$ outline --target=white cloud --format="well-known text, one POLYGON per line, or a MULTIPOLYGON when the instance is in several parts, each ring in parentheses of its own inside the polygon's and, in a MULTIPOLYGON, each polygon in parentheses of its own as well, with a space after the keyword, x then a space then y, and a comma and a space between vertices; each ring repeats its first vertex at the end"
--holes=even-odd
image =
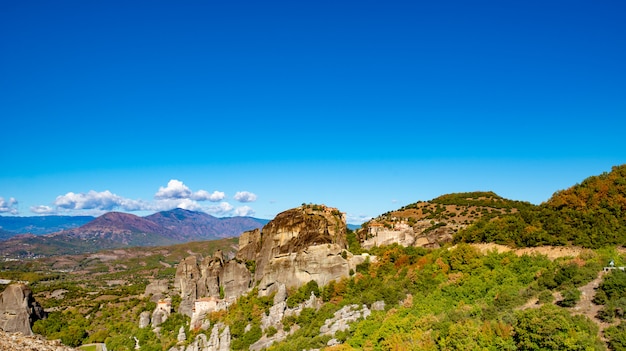
POLYGON ((175 179, 171 179, 168 183, 166 187, 160 187, 156 194, 155 193, 155 198, 160 199, 175 199, 190 198, 192 194, 191 190, 185 185, 180 181, 175 179))
POLYGON ((0 197, 0 213, 7 213, 15 215, 19 212, 17 208, 16 207, 18 203, 16 199, 12 197, 7 200, 6 200, 2 197, 0 197))
MULTIPOLYGON (((159 187, 158 191, 155 193, 153 201, 134 200, 117 195, 108 190, 100 192, 92 190, 86 193, 78 193, 70 192, 56 197, 51 206, 41 205, 29 207, 31 212, 37 214, 66 213, 75 211, 97 215, 104 212, 117 210, 122 211, 165 211, 179 208, 196 211, 203 211, 218 216, 248 216, 254 214, 254 210, 246 205, 236 208, 227 201, 222 201, 227 198, 225 193, 220 191, 209 192, 204 190, 193 191, 182 182, 176 179, 171 179, 166 186, 159 187), (217 203, 209 206, 201 205, 202 200, 217 203)), ((234 199, 240 202, 254 202, 258 197, 249 191, 236 192, 234 199)), ((8 213, 9 203, 0 198, 3 207, 8 213)), ((15 204, 18 202, 12 199, 15 204)))
POLYGON ((52 207, 45 205, 39 205, 37 206, 31 206, 30 209, 31 212, 37 214, 51 214, 57 212, 52 207))
POLYGON ((235 194, 234 198, 236 201, 243 202, 252 202, 256 201, 257 197, 257 195, 253 193, 246 191, 240 191, 235 194))
POLYGON ((346 222, 352 224, 361 224, 368 221, 374 217, 365 215, 362 214, 356 215, 348 213, 347 215, 346 213, 346 222))
POLYGON ((240 206, 242 207, 237 207, 234 211, 234 215, 237 216, 252 216, 256 213, 255 212, 251 207, 247 206, 240 206))
POLYGON ((119 209, 127 211, 134 211, 147 210, 152 209, 150 205, 142 201, 124 198, 112 193, 108 190, 101 192, 97 192, 92 190, 87 193, 78 193, 68 192, 67 194, 58 196, 54 202, 54 205, 58 208, 65 210, 96 210, 109 211, 119 209))
POLYGON ((188 210, 198 211, 202 209, 200 205, 195 201, 190 199, 181 199, 175 207, 183 209, 188 210))
POLYGON ((219 215, 224 216, 229 214, 233 209, 234 208, 230 203, 226 202, 222 202, 218 205, 209 206, 209 207, 205 209, 206 212, 211 214, 214 215, 219 215))
MULTIPOLYGON (((205 190, 199 190, 194 192, 181 181, 172 178, 168 183, 166 187, 160 187, 154 197, 158 200, 187 199, 197 201, 207 201, 217 202, 222 200, 226 197, 224 192, 216 191, 210 193, 205 190)), ((191 202, 186 202, 183 204, 191 204, 191 202)))
POLYGON ((204 190, 200 190, 194 193, 193 192, 192 199, 193 199, 197 201, 205 201, 207 200, 213 202, 217 202, 223 200, 225 197, 225 192, 215 191, 213 193, 209 193, 209 192, 204 190))

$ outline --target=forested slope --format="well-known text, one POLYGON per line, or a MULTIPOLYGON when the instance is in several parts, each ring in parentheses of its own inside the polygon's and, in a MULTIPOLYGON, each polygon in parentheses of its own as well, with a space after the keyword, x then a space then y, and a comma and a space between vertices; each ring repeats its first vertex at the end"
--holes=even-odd
POLYGON ((495 218, 484 217, 455 235, 454 242, 491 242, 519 247, 549 245, 574 245, 591 248, 597 248, 609 245, 626 245, 626 165, 614 166, 611 172, 587 178, 583 182, 565 190, 556 192, 548 201, 538 206, 521 206, 519 211, 495 218))

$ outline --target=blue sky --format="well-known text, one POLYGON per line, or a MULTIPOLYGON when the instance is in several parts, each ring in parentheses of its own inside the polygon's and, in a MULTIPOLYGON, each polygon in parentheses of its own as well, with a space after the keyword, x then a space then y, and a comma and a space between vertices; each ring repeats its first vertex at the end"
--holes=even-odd
POLYGON ((427 1, 113 1, 60 1, 3 1, 0 5, 0 110, 2 145, 0 149, 0 215, 73 214, 99 214, 113 209, 142 215, 179 206, 222 216, 245 214, 266 219, 302 203, 324 203, 346 212, 352 224, 416 201, 458 191, 491 190, 512 199, 541 203, 560 190, 626 162, 626 22, 624 1, 427 1))

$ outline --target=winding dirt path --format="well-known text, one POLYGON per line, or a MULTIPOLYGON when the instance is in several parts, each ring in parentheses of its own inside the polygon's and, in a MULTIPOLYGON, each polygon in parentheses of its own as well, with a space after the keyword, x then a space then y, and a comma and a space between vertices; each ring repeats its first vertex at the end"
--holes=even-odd
POLYGON ((604 322, 597 318, 597 313, 601 310, 603 306, 594 304, 592 301, 596 294, 596 290, 602 282, 603 276, 607 273, 604 271, 599 271, 597 278, 585 285, 579 288, 581 295, 580 299, 575 307, 571 308, 571 313, 574 315, 584 315, 598 325, 599 329, 599 337, 606 343, 607 341, 604 336, 604 330, 614 324, 604 322))

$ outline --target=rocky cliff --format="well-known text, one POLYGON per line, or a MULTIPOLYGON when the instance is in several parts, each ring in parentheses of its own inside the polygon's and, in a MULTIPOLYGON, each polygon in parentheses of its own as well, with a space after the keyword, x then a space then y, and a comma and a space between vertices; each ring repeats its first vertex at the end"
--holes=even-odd
POLYGON ((19 332, 25 335, 32 335, 31 325, 37 320, 45 317, 45 313, 42 307, 33 299, 32 292, 25 284, 11 284, 0 295, 0 329, 7 332, 19 332))
POLYGON ((226 261, 219 253, 213 256, 202 259, 195 256, 190 256, 178 265, 175 279, 175 283, 182 297, 179 312, 192 316, 198 298, 210 297, 232 301, 256 286, 260 295, 266 296, 277 290, 281 284, 288 288, 297 287, 314 280, 321 286, 333 280, 348 276, 351 268, 361 261, 361 256, 354 257, 347 251, 346 226, 344 215, 336 209, 320 205, 305 205, 280 213, 261 230, 254 230, 242 233, 239 240, 239 249, 234 259, 226 261))
POLYGON ((349 275, 349 265, 346 257, 342 257, 342 252, 347 248, 345 219, 342 214, 336 209, 323 206, 311 205, 305 205, 298 208, 286 211, 279 214, 263 228, 260 237, 260 243, 255 243, 259 248, 254 257, 241 257, 241 259, 253 259, 256 264, 254 278, 259 283, 258 287, 260 295, 268 295, 272 292, 277 290, 279 284, 283 284, 288 288, 302 285, 314 279, 321 287, 330 281, 349 275))

